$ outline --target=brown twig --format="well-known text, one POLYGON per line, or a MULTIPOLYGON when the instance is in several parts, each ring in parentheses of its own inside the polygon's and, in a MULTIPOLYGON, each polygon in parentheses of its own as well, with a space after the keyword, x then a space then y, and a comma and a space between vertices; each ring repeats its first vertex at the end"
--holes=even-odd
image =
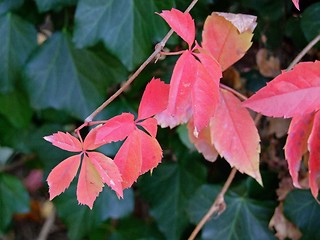
POLYGON ((229 188, 234 178, 237 171, 237 169, 235 168, 233 168, 228 177, 222 189, 216 198, 214 202, 211 206, 209 210, 206 214, 197 225, 188 239, 189 240, 194 240, 197 235, 204 225, 214 214, 218 212, 220 214, 224 211, 225 207, 224 196, 227 191, 229 188))
POLYGON ((288 71, 292 69, 305 55, 315 44, 320 41, 320 34, 318 34, 304 49, 300 52, 290 64, 286 70, 288 71))
MULTIPOLYGON (((125 83, 122 87, 109 98, 100 106, 84 120, 86 122, 77 129, 78 130, 82 129, 80 127, 88 126, 86 124, 86 123, 91 122, 95 117, 98 114, 107 106, 113 101, 125 90, 129 87, 136 78, 152 60, 157 58, 157 57, 164 47, 166 43, 173 33, 174 31, 171 29, 162 40, 161 42, 157 44, 154 51, 142 64, 125 83)), ((195 5, 198 1, 199 0, 193 0, 185 11, 185 12, 189 12, 195 5)))

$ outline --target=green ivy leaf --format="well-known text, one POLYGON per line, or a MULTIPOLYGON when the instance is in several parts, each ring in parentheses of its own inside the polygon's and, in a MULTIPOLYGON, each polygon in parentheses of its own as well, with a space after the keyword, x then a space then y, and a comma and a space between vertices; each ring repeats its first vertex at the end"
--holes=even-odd
POLYGON ((94 52, 87 50, 76 49, 73 45, 67 33, 55 33, 34 55, 28 63, 26 69, 26 87, 30 97, 32 106, 37 109, 54 108, 60 110, 64 110, 72 116, 82 119, 86 117, 102 103, 108 86, 119 82, 126 77, 126 72, 123 66, 115 59, 105 54, 95 54, 94 52))
POLYGON ((12 13, 8 13, 0 17, 0 46, 1 44, 0 53, 0 92, 8 92, 13 90, 15 83, 20 79, 22 70, 25 64, 26 60, 36 45, 36 31, 34 27, 29 23, 25 21, 18 16, 12 13))
POLYGON ((71 185, 68 190, 54 200, 55 204, 57 208, 58 214, 68 227, 68 235, 71 240, 81 239, 102 224, 102 222, 110 218, 115 218, 115 219, 123 217, 129 214, 133 211, 134 205, 134 197, 133 192, 130 188, 124 192, 124 198, 121 200, 119 200, 113 191, 106 186, 104 188, 95 202, 92 211, 86 206, 78 205, 75 192, 76 184, 75 180, 71 185))
POLYGON ((163 238, 162 234, 160 233, 154 225, 147 224, 143 221, 139 219, 131 217, 131 218, 122 219, 119 223, 116 228, 108 238, 110 240, 126 240, 131 239, 150 240, 162 240, 163 238))
POLYGON ((0 174, 0 232, 4 232, 10 223, 13 213, 25 213, 29 211, 29 196, 23 185, 19 179, 13 176, 6 174, 0 174))
POLYGON ((316 3, 310 6, 306 9, 304 11, 302 14, 301 23, 301 27, 304 34, 308 41, 310 41, 314 38, 319 34, 320 34, 320 3, 316 3))
POLYGON ((160 165, 153 171, 152 176, 145 175, 141 180, 141 188, 139 188, 143 197, 150 203, 151 207, 150 215, 154 217, 161 232, 165 235, 167 239, 180 239, 183 232, 188 225, 187 212, 186 210, 189 198, 193 196, 194 192, 201 184, 205 182, 206 172, 202 165, 194 158, 192 153, 188 159, 179 159, 178 163, 164 163, 160 165))
POLYGON ((28 102, 28 100, 24 93, 20 91, 16 90, 12 92, 7 94, 0 94, 0 114, 1 114, 7 118, 8 120, 14 127, 19 128, 27 127, 31 120, 31 119, 33 112, 28 102))
POLYGON ((58 9, 65 6, 75 5, 77 2, 77 0, 35 0, 35 1, 40 12, 43 12, 54 9, 58 9))
MULTIPOLYGON (((212 218, 204 225, 202 232, 202 239, 208 239, 212 240, 217 239, 231 240, 232 239, 244 239, 248 240, 263 239, 275 239, 272 232, 269 230, 268 225, 269 221, 273 215, 275 204, 269 201, 257 201, 234 193, 229 191, 225 196, 226 205, 226 210, 220 215, 212 218)), ((207 185, 203 185, 195 192, 194 197, 190 199, 189 212, 188 211, 190 218, 193 223, 197 224, 207 212, 221 189, 219 186, 207 185)))
MULTIPOLYGON (((123 64, 130 70, 132 70, 145 59, 151 53, 154 42, 154 38, 158 40, 160 35, 163 37, 168 29, 164 21, 154 13, 162 10, 157 7, 154 0, 107 0, 80 0, 76 10, 75 20, 76 24, 74 36, 73 40, 78 47, 91 46, 102 41, 108 50, 120 59, 123 64)), ((167 8, 172 8, 172 1, 165 1, 167 8)), ((160 6, 163 7, 164 3, 160 6)))
POLYGON ((320 239, 320 218, 319 220, 320 212, 320 206, 316 201, 311 194, 309 190, 294 190, 288 194, 285 200, 284 205, 284 212, 285 216, 297 226, 301 231, 303 236, 302 239, 320 239))
POLYGON ((18 8, 23 4, 24 0, 4 0, 0 1, 0 15, 1 15, 8 12, 9 11, 14 10, 18 8))

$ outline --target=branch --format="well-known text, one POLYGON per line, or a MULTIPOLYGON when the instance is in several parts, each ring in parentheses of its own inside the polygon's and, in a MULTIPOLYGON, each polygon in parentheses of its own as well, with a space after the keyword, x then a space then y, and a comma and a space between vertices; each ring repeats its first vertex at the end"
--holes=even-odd
POLYGON ((233 168, 229 175, 227 180, 224 185, 222 189, 216 198, 214 202, 207 213, 206 214, 201 220, 193 231, 188 240, 194 240, 196 236, 200 231, 206 222, 216 213, 221 214, 225 209, 224 195, 229 188, 234 178, 237 171, 237 169, 235 168, 233 168))
POLYGON ((286 70, 288 71, 292 69, 304 56, 316 43, 320 41, 320 34, 318 34, 305 48, 301 51, 291 63, 286 70))
POLYGON ((221 83, 220 82, 220 87, 232 93, 239 98, 244 101, 245 100, 247 100, 247 97, 242 94, 236 90, 221 83))
MULTIPOLYGON (((174 31, 171 29, 162 40, 161 42, 157 44, 154 51, 142 64, 133 74, 125 83, 122 87, 109 98, 100 106, 92 113, 85 119, 85 123, 76 130, 80 130, 82 127, 87 126, 87 123, 91 122, 95 117, 98 114, 107 106, 118 97, 121 93, 127 89, 136 78, 153 59, 157 59, 157 57, 160 53, 164 47, 166 43, 173 33, 174 31)), ((195 5, 198 1, 199 0, 193 0, 185 11, 186 12, 190 12, 190 11, 195 5)))

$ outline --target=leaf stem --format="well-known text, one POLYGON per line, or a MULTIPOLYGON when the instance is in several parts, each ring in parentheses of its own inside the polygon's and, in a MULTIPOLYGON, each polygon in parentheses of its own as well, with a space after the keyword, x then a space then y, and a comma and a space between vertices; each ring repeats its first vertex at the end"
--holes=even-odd
POLYGON ((197 235, 200 231, 206 222, 216 213, 220 214, 224 211, 225 207, 225 205, 224 196, 227 191, 229 188, 234 178, 237 171, 237 169, 235 168, 233 168, 228 177, 222 189, 216 198, 214 202, 211 206, 209 210, 206 214, 197 225, 188 239, 189 240, 194 240, 197 235))
MULTIPOLYGON (((98 114, 107 106, 119 96, 123 91, 127 89, 136 78, 153 59, 157 59, 157 58, 168 40, 170 38, 174 31, 171 29, 165 36, 156 46, 154 51, 142 64, 125 83, 123 86, 103 103, 93 112, 85 119, 85 123, 91 122, 95 117, 98 114)), ((185 11, 185 12, 189 12, 195 5, 198 1, 199 0, 193 0, 185 11)), ((81 129, 80 127, 83 127, 88 125, 83 124, 77 129, 81 129)))
POLYGON ((288 71, 292 69, 305 55, 315 44, 320 41, 320 34, 318 34, 303 50, 299 53, 287 68, 286 70, 288 71))
POLYGON ((232 93, 238 97, 239 98, 243 100, 247 100, 247 97, 234 89, 225 85, 221 83, 220 82, 220 87, 232 93))

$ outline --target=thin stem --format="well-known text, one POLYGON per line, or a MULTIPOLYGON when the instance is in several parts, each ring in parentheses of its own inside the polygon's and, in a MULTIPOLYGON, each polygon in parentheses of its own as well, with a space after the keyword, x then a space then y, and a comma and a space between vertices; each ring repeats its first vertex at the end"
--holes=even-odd
POLYGON ((168 56, 184 54, 183 53, 186 51, 184 50, 176 52, 165 52, 161 51, 160 54, 163 55, 168 56))
POLYGON ((50 232, 54 224, 55 220, 56 212, 54 208, 53 208, 50 214, 46 220, 37 239, 38 240, 45 240, 47 239, 50 232))
POLYGON ((291 63, 286 70, 288 71, 292 69, 304 56, 315 44, 320 41, 320 34, 318 34, 303 50, 299 53, 291 63))
MULTIPOLYGON (((174 31, 171 29, 162 40, 161 42, 157 44, 154 51, 142 64, 133 74, 125 83, 122 87, 109 98, 100 106, 92 113, 85 119, 85 123, 87 122, 91 122, 96 116, 98 114, 107 106, 119 96, 123 91, 127 89, 136 78, 153 59, 157 59, 157 57, 162 50, 166 43, 173 33, 174 31)), ((198 1, 199 0, 193 0, 185 11, 185 12, 189 12, 195 5, 198 1)), ((86 126, 88 125, 83 125, 86 126)))
POLYGON ((188 240, 194 240, 197 235, 208 220, 216 213, 222 213, 225 208, 224 197, 225 194, 229 188, 234 178, 237 171, 237 169, 235 168, 233 168, 228 177, 222 189, 216 198, 214 202, 211 206, 209 210, 206 214, 201 220, 193 231, 188 240))
POLYGON ((225 85, 221 83, 220 82, 220 87, 232 93, 238 97, 239 98, 243 100, 247 100, 247 97, 242 94, 234 89, 225 85))

